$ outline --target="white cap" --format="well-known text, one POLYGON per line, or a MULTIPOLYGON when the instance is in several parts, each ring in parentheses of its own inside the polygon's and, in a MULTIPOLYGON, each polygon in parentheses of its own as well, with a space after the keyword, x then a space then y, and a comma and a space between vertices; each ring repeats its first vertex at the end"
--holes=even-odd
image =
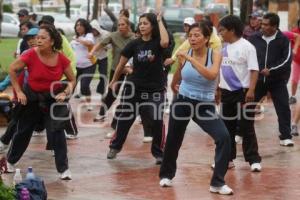
POLYGON ((194 18, 190 17, 186 17, 188 18, 185 18, 183 23, 186 24, 190 25, 190 26, 194 24, 195 22, 194 18))
POLYGON ((92 28, 96 30, 100 33, 101 33, 101 29, 99 24, 97 20, 96 21, 95 19, 91 21, 90 24, 92 27, 92 28))

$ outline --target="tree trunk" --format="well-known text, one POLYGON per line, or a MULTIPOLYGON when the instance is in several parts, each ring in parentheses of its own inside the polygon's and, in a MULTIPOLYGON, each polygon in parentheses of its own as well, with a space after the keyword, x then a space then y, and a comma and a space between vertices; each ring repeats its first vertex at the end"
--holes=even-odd
POLYGON ((240 17, 242 21, 244 24, 248 23, 248 16, 252 13, 253 1, 243 0, 241 0, 240 3, 240 17))
POLYGON ((232 15, 233 15, 233 0, 229 0, 228 3, 229 1, 229 14, 232 15))
POLYGON ((71 17, 70 14, 70 4, 71 0, 64 0, 65 5, 66 9, 66 17, 70 18, 71 17))
POLYGON ((99 0, 94 0, 93 3, 94 1, 93 6, 93 10, 92 19, 98 19, 99 4, 99 0))
POLYGON ((269 0, 269 6, 268 11, 271 12, 277 13, 278 11, 278 5, 279 1, 277 0, 269 0))
POLYGON ((40 2, 41 12, 43 12, 43 0, 39 0, 40 2))
POLYGON ((1 27, 3 26, 1 26, 3 19, 3 0, 0 0, 0 41, 1 39, 2 28, 1 27))

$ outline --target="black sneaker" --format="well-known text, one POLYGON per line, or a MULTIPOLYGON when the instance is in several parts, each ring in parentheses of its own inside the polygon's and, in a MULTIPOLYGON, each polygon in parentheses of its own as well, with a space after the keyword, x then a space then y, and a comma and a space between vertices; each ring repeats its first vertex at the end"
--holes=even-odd
POLYGON ((107 155, 107 159, 115 159, 117 155, 120 151, 120 150, 110 148, 110 149, 107 155))
POLYGON ((74 97, 74 98, 79 99, 81 96, 78 94, 77 93, 74 97))
POLYGON ((163 158, 161 157, 157 157, 156 160, 156 165, 161 165, 163 160, 163 158))
POLYGON ((297 99, 293 96, 292 95, 289 99, 289 104, 295 104, 297 101, 297 99))

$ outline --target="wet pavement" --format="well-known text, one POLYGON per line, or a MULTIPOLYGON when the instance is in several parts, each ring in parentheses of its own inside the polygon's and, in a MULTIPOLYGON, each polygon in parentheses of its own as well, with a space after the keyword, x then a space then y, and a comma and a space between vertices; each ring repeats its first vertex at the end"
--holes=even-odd
MULTIPOLYGON (((155 165, 155 161, 150 152, 150 144, 143 143, 143 131, 142 126, 137 120, 131 129, 124 147, 115 160, 107 160, 106 155, 108 151, 109 140, 105 138, 106 133, 110 131, 109 124, 113 112, 109 112, 108 120, 102 123, 94 123, 93 119, 99 109, 100 95, 93 98, 94 110, 90 112, 86 111, 86 107, 77 99, 72 99, 72 106, 79 124, 79 138, 75 140, 68 140, 69 160, 70 168, 74 180, 68 181, 61 181, 55 167, 54 158, 50 152, 45 150, 46 136, 33 137, 29 147, 17 165, 21 170, 24 178, 27 166, 32 166, 36 174, 44 179, 48 193, 48 199, 63 200, 133 200, 149 199, 182 200, 211 199, 215 200, 222 199, 238 199, 253 200, 262 199, 267 200, 300 199, 300 144, 299 137, 294 137, 295 147, 283 147, 279 145, 277 118, 272 104, 269 100, 265 105, 266 111, 261 119, 256 121, 256 127, 260 153, 262 157, 262 172, 258 173, 251 172, 249 164, 245 162, 242 154, 241 145, 238 145, 238 156, 234 162, 236 167, 228 171, 226 177, 227 184, 234 190, 234 196, 224 196, 212 194, 208 191, 212 173, 211 166, 214 154, 214 141, 192 121, 188 126, 178 160, 178 167, 176 176, 173 180, 173 187, 163 189, 159 185, 159 166, 155 165)), ((8 185, 12 183, 13 174, 5 174, 1 176, 8 185)), ((5 128, 1 128, 0 133, 4 132, 5 128)), ((168 114, 165 118, 167 123, 168 114)))

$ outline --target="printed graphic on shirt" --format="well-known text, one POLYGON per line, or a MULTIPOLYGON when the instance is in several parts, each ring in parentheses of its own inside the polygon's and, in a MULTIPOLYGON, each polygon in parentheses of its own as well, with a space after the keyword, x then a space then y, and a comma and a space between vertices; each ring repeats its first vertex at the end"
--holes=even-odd
POLYGON ((155 56, 152 52, 152 50, 141 50, 138 54, 138 61, 141 62, 153 62, 155 60, 155 56))
POLYGON ((222 50, 222 54, 223 56, 221 68, 222 74, 225 81, 230 88, 232 92, 233 91, 243 88, 242 84, 237 76, 234 71, 232 67, 234 64, 235 63, 231 60, 230 59, 228 55, 227 46, 225 46, 222 50))

